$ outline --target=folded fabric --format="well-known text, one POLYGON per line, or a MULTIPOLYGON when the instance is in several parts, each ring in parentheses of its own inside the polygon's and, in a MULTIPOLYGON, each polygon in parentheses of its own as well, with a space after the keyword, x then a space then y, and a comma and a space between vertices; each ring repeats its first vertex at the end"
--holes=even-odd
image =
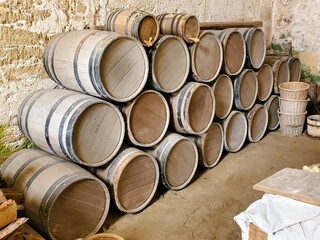
POLYGON ((320 207, 310 204, 294 200, 293 199, 271 194, 264 194, 263 198, 253 203, 243 212, 234 217, 234 219, 240 227, 242 232, 242 240, 248 240, 249 226, 251 222, 268 234, 268 240, 320 240, 320 207))

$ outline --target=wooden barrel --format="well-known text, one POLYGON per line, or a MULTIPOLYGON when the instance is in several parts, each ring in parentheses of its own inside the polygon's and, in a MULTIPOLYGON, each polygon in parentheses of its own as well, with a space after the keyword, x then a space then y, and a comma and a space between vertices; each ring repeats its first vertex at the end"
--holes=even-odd
POLYGON ((112 104, 97 98, 83 94, 67 90, 62 90, 54 89, 52 90, 39 90, 27 96, 21 105, 18 114, 18 125, 27 138, 32 141, 43 150, 58 156, 69 159, 77 163, 88 166, 100 166, 110 161, 120 148, 124 138, 125 124, 123 117, 120 111, 112 104))
POLYGON ((234 99, 234 92, 233 85, 232 81, 229 76, 225 74, 220 74, 222 75, 219 75, 214 84, 212 87, 214 93, 216 105, 215 110, 216 117, 220 119, 225 119, 229 114, 232 108, 234 99))
POLYGON ((215 35, 212 31, 203 31, 200 35, 200 43, 195 43, 190 47, 191 63, 192 76, 196 81, 208 83, 213 81, 218 75, 221 69, 223 61, 223 51, 221 43, 219 39, 215 35))
POLYGON ((109 165, 96 169, 96 175, 105 182, 110 190, 117 208, 123 212, 132 213, 138 212, 144 209, 152 199, 156 191, 159 180, 159 169, 158 164, 154 157, 138 149, 131 147, 123 147, 119 153, 109 165))
POLYGON ((189 138, 196 143, 198 150, 199 154, 199 158, 201 165, 207 168, 211 168, 217 165, 221 157, 223 150, 224 147, 223 142, 223 130, 222 126, 218 123, 213 123, 210 127, 207 132, 201 135, 197 136, 190 136, 189 138))
POLYGON ((272 68, 274 81, 274 93, 279 94, 280 92, 278 87, 281 83, 288 82, 290 79, 290 73, 289 64, 285 61, 280 59, 276 60, 275 60, 272 58, 266 57, 265 63, 269 64, 272 68))
POLYGON ((190 55, 186 43, 179 37, 171 35, 166 35, 161 37, 151 49, 150 54, 150 67, 151 77, 149 78, 149 82, 152 87, 158 91, 166 93, 172 93, 177 91, 184 85, 187 78, 189 74, 190 62, 190 55))
POLYGON ((246 44, 244 39, 241 33, 238 31, 230 29, 227 29, 223 30, 216 30, 212 31, 219 39, 221 41, 223 49, 224 54, 223 59, 223 64, 222 68, 226 74, 234 76, 234 75, 238 75, 242 70, 244 66, 246 59, 246 44))
POLYGON ((137 98, 129 102, 122 108, 122 112, 126 115, 126 129, 128 137, 131 143, 137 146, 145 147, 149 147, 154 145, 161 141, 165 134, 168 128, 170 119, 170 110, 168 104, 166 100, 159 92, 152 90, 146 90, 140 94, 137 98))
POLYGON ((57 83, 65 87, 65 88, 116 101, 123 102, 131 100, 139 94, 147 81, 149 65, 147 55, 141 43, 129 36, 121 36, 117 33, 97 30, 89 30, 87 29, 63 33, 50 40, 45 49, 44 58, 44 62, 45 68, 49 76, 57 83))
POLYGON ((152 148, 152 150, 147 151, 154 156, 158 161, 160 165, 161 180, 164 186, 173 190, 180 190, 187 186, 192 179, 196 171, 198 163, 198 151, 196 146, 194 142, 187 138, 175 133, 168 133, 166 137, 157 145, 152 148))
POLYGON ((241 28, 237 29, 243 36, 245 40, 246 44, 246 66, 249 68, 258 69, 263 65, 266 54, 266 38, 264 33, 262 29, 258 28, 241 28))
POLYGON ((240 75, 238 75, 234 81, 234 93, 235 105, 238 110, 249 110, 254 104, 257 97, 258 89, 258 82, 257 77, 253 70, 249 69, 246 69, 242 71, 240 75))
POLYGON ((6 160, 1 169, 1 176, 9 187, 14 188, 24 194, 24 206, 26 211, 26 215, 29 219, 31 224, 46 234, 49 238, 58 240, 83 238, 96 233, 100 228, 104 222, 108 213, 110 200, 109 192, 106 186, 94 176, 87 171, 75 164, 39 150, 29 149, 25 149, 14 154, 6 160))
POLYGON ((215 111, 215 100, 214 95, 212 89, 208 85, 201 83, 189 82, 180 90, 178 92, 171 95, 170 102, 172 114, 172 120, 173 126, 177 132, 183 133, 196 134, 201 134, 207 131, 211 124, 214 117, 215 111))
POLYGON ((189 43, 196 42, 198 42, 198 39, 200 30, 200 26, 198 18, 194 15, 179 13, 164 13, 166 14, 161 14, 156 17, 159 22, 160 28, 160 33, 164 34, 165 35, 175 35, 181 37, 185 41, 189 43))
POLYGON ((250 142, 256 142, 260 141, 263 137, 265 133, 268 126, 268 111, 266 107, 260 104, 256 104, 247 114, 248 126, 248 138, 250 142))
POLYGON ((292 83, 292 81, 296 82, 300 81, 301 75, 301 62, 299 58, 293 57, 286 58, 289 65, 290 73, 290 80, 292 83))
POLYGON ((267 64, 265 64, 257 71, 258 89, 257 98, 261 101, 265 101, 269 98, 272 93, 274 84, 273 76, 273 72, 271 66, 267 64))
POLYGON ((100 234, 96 234, 85 239, 86 240, 124 240, 123 238, 117 235, 109 233, 98 233, 100 234))
POLYGON ((235 152, 239 151, 242 147, 246 139, 248 126, 247 125, 247 120, 245 114, 239 111, 232 111, 227 118, 223 121, 224 137, 224 145, 225 149, 229 152, 235 152))
POLYGON ((137 39, 144 45, 149 47, 153 45, 156 41, 158 37, 160 28, 159 29, 159 24, 154 15, 143 11, 137 10, 116 10, 108 13, 106 17, 106 25, 105 23, 106 30, 116 32, 120 34, 123 34, 131 36, 137 39))
POLYGON ((276 130, 279 126, 280 123, 279 120, 278 112, 279 108, 279 97, 276 95, 271 95, 267 102, 264 104, 266 108, 268 111, 268 129, 271 130, 276 130))

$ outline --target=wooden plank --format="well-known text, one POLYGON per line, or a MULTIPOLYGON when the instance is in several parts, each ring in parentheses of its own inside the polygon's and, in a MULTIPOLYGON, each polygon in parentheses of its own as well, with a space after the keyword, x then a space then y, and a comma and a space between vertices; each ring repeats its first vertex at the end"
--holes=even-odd
POLYGON ((7 236, 9 235, 17 229, 17 228, 28 220, 28 218, 20 218, 18 219, 14 222, 13 222, 6 227, 0 231, 0 239, 2 239, 7 236))
POLYGON ((14 200, 17 204, 22 204, 23 198, 23 194, 15 189, 11 188, 1 188, 0 190, 1 190, 6 198, 6 199, 10 199, 14 200))
POLYGON ((11 235, 10 236, 7 240, 45 240, 41 235, 32 228, 26 223, 23 224, 17 228, 17 230, 11 235))
POLYGON ((10 199, 4 202, 0 205, 0 229, 4 227, 14 221, 17 220, 17 206, 15 202, 15 201, 10 199))
POLYGON ((320 206, 320 190, 319 186, 320 178, 320 173, 306 172, 302 170, 289 168, 285 168, 280 171, 258 183, 253 186, 254 189, 267 193, 274 194, 294 199, 299 201, 304 202, 318 206, 320 206))
POLYGON ((263 21, 244 21, 242 22, 201 22, 200 25, 200 29, 203 30, 217 29, 234 28, 240 28, 247 27, 245 28, 254 27, 263 27, 263 21))
POLYGON ((249 228, 249 236, 248 240, 266 240, 268 239, 268 235, 267 233, 263 231, 254 224, 250 223, 249 228))
POLYGON ((0 190, 0 204, 6 201, 6 198, 3 192, 0 190))

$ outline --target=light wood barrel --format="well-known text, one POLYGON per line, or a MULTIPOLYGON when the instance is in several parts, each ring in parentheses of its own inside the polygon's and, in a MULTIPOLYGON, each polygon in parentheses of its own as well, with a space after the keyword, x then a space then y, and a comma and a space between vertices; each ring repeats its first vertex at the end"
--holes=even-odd
POLYGON ((269 64, 272 68, 274 81, 274 93, 278 94, 280 93, 279 88, 278 86, 282 83, 287 82, 290 80, 290 73, 289 64, 285 61, 280 59, 276 60, 275 60, 272 58, 266 57, 265 62, 265 63, 269 64))
POLYGON ((27 138, 32 141, 43 150, 58 156, 69 159, 77 163, 88 166, 100 166, 110 161, 120 148, 124 138, 125 132, 125 123, 121 112, 112 104, 97 98, 83 94, 67 90, 62 90, 54 89, 52 90, 39 90, 27 96, 21 105, 18 114, 18 125, 27 138))
POLYGON ((258 91, 258 82, 257 77, 253 70, 249 69, 245 69, 237 77, 234 81, 234 93, 235 105, 238 110, 249 110, 254 104, 257 97, 258 91))
POLYGON ((106 30, 116 32, 120 34, 123 34, 131 36, 137 39, 144 45, 149 47, 153 45, 156 41, 159 35, 160 27, 159 29, 159 24, 154 15, 143 11, 137 10, 115 10, 117 11, 112 11, 107 14, 106 19, 106 30))
POLYGON ((233 84, 231 79, 228 75, 224 74, 220 74, 222 75, 219 75, 214 84, 212 87, 214 93, 216 105, 215 112, 216 116, 220 119, 224 119, 228 116, 231 111, 233 105, 234 97, 234 91, 233 84))
POLYGON ((274 84, 273 76, 273 72, 271 66, 267 64, 265 64, 258 70, 257 74, 258 86, 258 91, 257 98, 261 101, 265 101, 269 98, 272 93, 274 84))
POLYGON ((223 64, 222 69, 223 69, 225 73, 232 76, 237 75, 241 72, 245 64, 246 58, 246 44, 244 39, 241 33, 238 31, 230 29, 226 29, 224 30, 216 30, 212 31, 219 39, 222 43, 224 56, 223 57, 223 64))
POLYGON ((151 49, 150 53, 151 57, 150 68, 151 66, 151 77, 149 78, 149 82, 152 87, 158 91, 166 93, 172 93, 178 91, 185 83, 187 79, 189 74, 190 64, 190 55, 186 43, 179 37, 171 35, 165 35, 161 37, 151 49))
POLYGON ((215 111, 215 100, 214 95, 212 89, 208 85, 201 83, 189 82, 180 90, 176 93, 172 94, 170 101, 171 108, 172 114, 172 120, 173 126, 177 132, 183 133, 196 134, 201 134, 207 131, 211 125, 214 117, 215 111))
POLYGON ((196 81, 208 83, 213 81, 218 75, 221 69, 223 61, 223 49, 220 41, 215 35, 212 31, 203 31, 200 35, 200 43, 195 43, 190 47, 191 63, 192 76, 196 81))
POLYGON ((263 65, 266 54, 266 40, 265 35, 262 29, 256 28, 241 28, 237 29, 243 36, 245 40, 246 44, 246 66, 249 68, 258 69, 263 65))
POLYGON ((96 233, 100 228, 104 222, 107 216, 109 208, 110 198, 108 190, 106 186, 94 176, 87 171, 75 164, 39 150, 25 149, 14 154, 6 160, 1 169, 1 175, 8 186, 24 193, 24 205, 26 212, 26 216, 30 219, 30 223, 35 227, 39 229, 51 239, 59 240, 83 238, 96 233))
POLYGON ((279 126, 280 122, 279 121, 279 117, 278 113, 279 107, 279 97, 276 95, 271 95, 267 102, 265 104, 266 109, 267 107, 268 113, 268 129, 271 130, 276 130, 279 126))
POLYGON ((175 35, 181 37, 185 41, 189 43, 191 43, 198 40, 195 40, 199 37, 200 27, 200 26, 198 18, 194 15, 179 13, 164 13, 166 14, 161 14, 156 17, 159 22, 160 28, 160 33, 164 34, 165 35, 175 35))
POLYGON ((247 114, 248 126, 248 138, 250 142, 256 142, 260 141, 263 137, 265 133, 268 126, 268 111, 266 107, 260 104, 256 104, 247 114))
POLYGON ((45 49, 44 58, 45 69, 52 80, 68 89, 120 102, 125 102, 131 100, 139 94, 147 81, 149 65, 147 55, 141 43, 129 36, 121 36, 117 33, 97 30, 79 30, 61 34, 50 40, 45 49))
POLYGON ((198 150, 199 154, 199 158, 201 165, 207 168, 211 168, 217 165, 220 159, 223 152, 224 145, 223 144, 223 130, 222 126, 218 123, 213 123, 210 127, 207 132, 201 135, 197 136, 190 136, 189 138, 196 143, 198 150))
POLYGON ((299 58, 294 57, 290 57, 286 59, 289 65, 290 73, 290 81, 296 81, 296 82, 300 81, 301 75, 301 62, 299 58))
POLYGON ((247 136, 247 132, 248 128, 247 121, 245 114, 239 111, 232 111, 227 118, 223 121, 224 137, 224 145, 225 149, 229 152, 235 152, 239 151, 242 147, 245 141, 247 136))
POLYGON ((126 129, 128 137, 131 143, 137 146, 145 147, 149 147, 154 145, 161 141, 165 134, 168 128, 170 119, 170 111, 169 106, 166 100, 159 92, 152 90, 146 90, 140 94, 137 98, 127 103, 125 107, 122 108, 122 112, 126 115, 126 129))
POLYGON ((173 190, 180 190, 187 186, 193 178, 197 168, 198 162, 198 151, 196 146, 194 142, 187 138, 175 133, 168 133, 166 137, 157 145, 153 149, 148 151, 151 154, 157 159, 160 165, 161 180, 164 186, 173 190))
POLYGON ((131 213, 135 213, 144 209, 152 199, 156 191, 158 185, 160 173, 158 164, 154 157, 138 149, 131 147, 123 147, 111 163, 107 166, 96 169, 96 175, 106 183, 112 194, 115 203, 118 209, 124 212, 131 213))

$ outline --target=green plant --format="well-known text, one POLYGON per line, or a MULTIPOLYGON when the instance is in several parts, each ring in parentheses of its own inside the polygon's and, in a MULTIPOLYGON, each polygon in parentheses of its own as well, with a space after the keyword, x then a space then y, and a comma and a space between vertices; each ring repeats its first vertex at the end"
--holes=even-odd
POLYGON ((301 73, 302 71, 302 77, 306 79, 311 82, 316 82, 320 83, 320 75, 315 75, 311 73, 311 68, 309 66, 302 64, 301 73))

